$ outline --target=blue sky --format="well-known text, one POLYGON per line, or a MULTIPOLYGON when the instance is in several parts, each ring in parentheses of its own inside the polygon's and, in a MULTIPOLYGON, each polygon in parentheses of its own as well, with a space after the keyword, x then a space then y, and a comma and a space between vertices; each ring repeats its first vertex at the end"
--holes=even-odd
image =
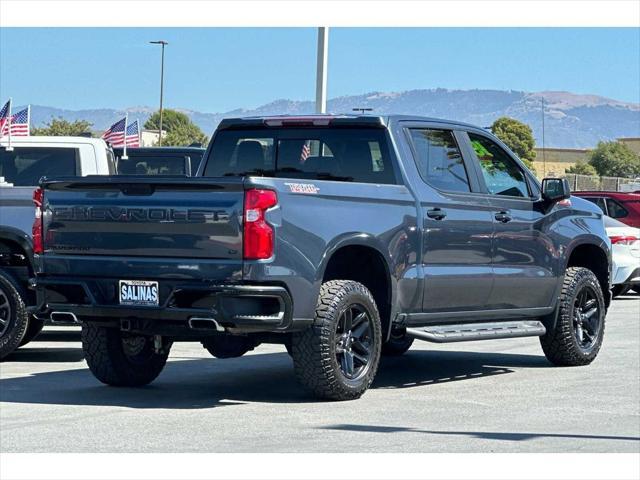
MULTIPOLYGON (((111 107, 118 108, 141 105, 156 106, 159 94, 159 47, 147 44, 148 40, 163 39, 168 41, 165 60, 165 106, 220 113, 236 108, 256 107, 276 99, 312 100, 315 93, 316 29, 305 28, 1 28, 0 33, 0 102, 11 95, 16 105, 30 103, 72 109, 111 107)), ((376 91, 393 91, 440 87, 454 89, 490 88, 532 91, 560 90, 601 95, 623 101, 640 102, 640 29, 635 28, 486 28, 332 28, 330 34, 328 94, 332 97, 376 91)))

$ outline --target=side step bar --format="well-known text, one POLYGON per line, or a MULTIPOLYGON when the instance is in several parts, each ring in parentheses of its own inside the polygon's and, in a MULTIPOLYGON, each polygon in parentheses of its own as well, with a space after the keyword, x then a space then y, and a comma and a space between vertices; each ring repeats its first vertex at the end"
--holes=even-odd
POLYGON ((541 336, 547 332, 544 326, 540 321, 511 321, 509 322, 499 322, 433 326, 416 328, 406 328, 406 334, 414 338, 431 342, 442 343, 509 338, 541 336))

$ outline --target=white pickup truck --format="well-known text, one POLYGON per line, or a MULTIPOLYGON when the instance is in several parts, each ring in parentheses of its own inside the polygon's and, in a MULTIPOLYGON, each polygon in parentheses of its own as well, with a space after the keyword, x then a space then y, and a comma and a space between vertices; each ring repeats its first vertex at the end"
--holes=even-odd
POLYGON ((12 137, 10 144, 8 137, 0 137, 0 359, 4 358, 17 348, 33 339, 42 329, 44 321, 27 315, 25 307, 34 301, 33 294, 27 287, 28 278, 33 273, 31 232, 35 211, 33 200, 33 192, 42 176, 60 176, 112 175, 116 173, 113 151, 101 138, 29 136, 24 137, 12 137))

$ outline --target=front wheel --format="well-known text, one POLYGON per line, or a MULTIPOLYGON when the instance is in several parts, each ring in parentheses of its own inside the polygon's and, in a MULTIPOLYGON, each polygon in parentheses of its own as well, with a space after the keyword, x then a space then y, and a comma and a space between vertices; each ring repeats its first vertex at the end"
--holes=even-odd
POLYGON ((294 334, 292 338, 292 354, 295 372, 299 382, 308 388, 319 398, 334 400, 347 400, 359 398, 370 386, 377 372, 381 350, 381 323, 377 307, 371 294, 365 286, 357 282, 344 280, 335 280, 324 283, 321 287, 316 309, 314 324, 305 331, 294 334))
POLYGON ((44 326, 44 320, 39 319, 31 315, 28 322, 28 326, 25 334, 19 346, 25 345, 35 339, 41 332, 44 326))
POLYGON ((555 327, 539 339, 546 357, 554 364, 560 366, 577 366, 590 364, 597 356, 602 344, 605 326, 606 305, 600 284, 594 273, 585 268, 577 267, 571 267, 566 270, 555 327))
POLYGON ((169 353, 169 346, 164 346, 160 352, 155 351, 153 337, 127 334, 116 329, 97 326, 85 322, 82 327, 82 344, 85 358, 91 371, 97 379, 106 384, 114 386, 141 386, 152 382, 160 373, 164 367, 169 353))

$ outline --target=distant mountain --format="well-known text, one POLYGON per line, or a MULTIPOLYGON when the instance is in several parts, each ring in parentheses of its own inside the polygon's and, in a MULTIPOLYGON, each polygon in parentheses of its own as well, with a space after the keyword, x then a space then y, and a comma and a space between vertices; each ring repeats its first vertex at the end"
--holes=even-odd
MULTIPOLYGON (((592 95, 581 95, 568 92, 544 92, 532 93, 517 91, 483 90, 452 90, 439 88, 386 93, 378 92, 334 98, 328 101, 328 111, 336 113, 351 113, 354 107, 373 108, 372 114, 411 114, 462 121, 485 127, 501 116, 513 117, 530 125, 533 129, 537 144, 542 145, 542 98, 545 106, 545 144, 550 147, 587 148, 595 146, 598 141, 614 139, 620 137, 640 137, 640 105, 592 95)), ((242 116, 283 114, 308 114, 314 112, 314 103, 310 101, 297 101, 281 99, 254 109, 239 109, 223 113, 206 113, 182 109, 205 133, 210 134, 222 118, 242 116)), ((103 130, 125 114, 125 110, 102 109, 73 111, 34 105, 32 109, 32 122, 39 127, 55 116, 71 120, 81 119, 90 121, 96 130, 103 130)), ((153 107, 142 106, 125 109, 131 119, 139 118, 143 122, 155 111, 153 107)))

